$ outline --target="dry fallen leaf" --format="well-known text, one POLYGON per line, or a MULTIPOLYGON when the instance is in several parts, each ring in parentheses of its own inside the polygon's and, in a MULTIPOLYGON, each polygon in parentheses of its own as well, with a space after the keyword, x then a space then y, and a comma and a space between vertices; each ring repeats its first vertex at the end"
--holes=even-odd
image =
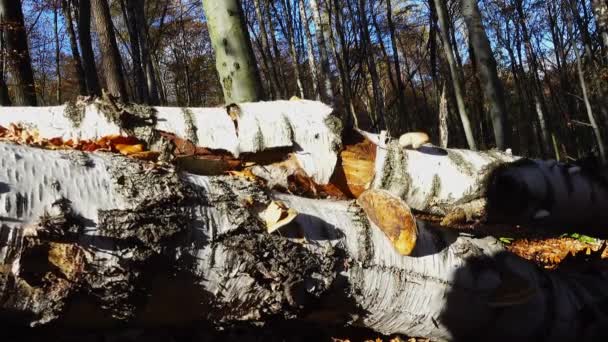
POLYGON ((252 169, 248 168, 240 171, 228 171, 227 173, 232 176, 242 178, 252 182, 258 181, 260 179, 250 170, 252 169))
POLYGON ((266 225, 268 233, 271 233, 288 224, 293 221, 298 214, 296 210, 287 207, 283 202, 277 201, 272 201, 265 210, 259 213, 259 216, 266 225))
POLYGON ((114 147, 122 154, 127 156, 132 154, 139 153, 144 151, 144 148, 142 144, 136 144, 132 145, 126 144, 116 144, 114 147))
POLYGON ((159 153, 151 151, 146 151, 143 144, 135 137, 115 135, 104 136, 96 141, 89 140, 73 139, 64 140, 60 137, 56 137, 48 139, 41 138, 37 129, 23 126, 24 125, 11 123, 8 128, 0 126, 0 139, 14 143, 40 147, 53 150, 62 149, 71 149, 88 152, 101 151, 117 151, 124 155, 141 160, 154 161, 158 159, 159 153))
POLYGON ((119 144, 128 145, 133 145, 139 143, 139 141, 137 138, 129 136, 113 135, 108 135, 98 139, 96 143, 101 146, 108 146, 106 147, 114 146, 119 144))
MULTIPOLYGON (((555 269, 569 256, 576 256, 580 254, 589 255, 593 253, 599 253, 604 244, 600 240, 591 242, 583 241, 569 237, 556 237, 558 238, 534 239, 523 239, 515 241, 505 246, 509 251, 521 257, 534 262, 548 269, 555 269)), ((602 260, 602 255, 598 257, 602 260)))
POLYGON ((401 199, 384 190, 367 190, 360 195, 357 202, 367 215, 370 220, 384 232, 398 252, 402 255, 410 255, 415 247, 417 238, 417 231, 416 222, 408 205, 401 199))
POLYGON ((129 155, 129 157, 134 158, 140 160, 150 161, 154 161, 158 160, 160 153, 155 151, 141 151, 143 152, 134 153, 129 155))

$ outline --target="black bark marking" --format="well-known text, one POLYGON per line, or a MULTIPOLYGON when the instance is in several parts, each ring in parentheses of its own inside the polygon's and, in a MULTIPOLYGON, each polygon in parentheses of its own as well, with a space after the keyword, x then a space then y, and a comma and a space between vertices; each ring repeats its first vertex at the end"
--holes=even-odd
POLYGON ((117 125, 129 135, 134 136, 150 145, 157 141, 161 135, 156 131, 157 119, 156 110, 152 107, 144 105, 131 103, 122 103, 116 98, 109 94, 104 93, 104 96, 96 100, 94 103, 99 111, 105 116, 108 121, 117 125))
POLYGON ((186 126, 186 138, 190 140, 193 144, 198 145, 199 142, 197 133, 198 129, 196 126, 193 112, 188 108, 181 108, 182 113, 184 117, 184 121, 186 126))

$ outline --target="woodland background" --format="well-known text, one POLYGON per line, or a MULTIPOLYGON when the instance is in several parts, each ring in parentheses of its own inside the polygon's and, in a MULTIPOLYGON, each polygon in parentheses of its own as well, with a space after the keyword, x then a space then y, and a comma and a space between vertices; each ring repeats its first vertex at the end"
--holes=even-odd
MULTIPOLYGON (((287 99, 293 96, 321 100, 331 105, 351 123, 369 131, 387 129, 394 136, 409 130, 424 130, 438 141, 441 113, 446 113, 450 147, 489 148, 512 148, 516 154, 558 159, 579 158, 593 152, 603 154, 603 138, 608 134, 608 0, 472 0, 452 1, 412 0, 242 0, 241 5, 264 89, 263 99, 287 99)), ((99 95, 101 88, 119 89, 118 94, 134 102, 165 106, 216 106, 224 103, 202 2, 198 0, 1 0, 0 9, 3 13, 0 73, 0 102, 4 105, 56 105, 83 95, 99 95), (112 53, 114 45, 117 49, 119 66, 107 65, 102 56, 112 53), (19 10, 23 13, 23 25, 12 15, 19 10)))

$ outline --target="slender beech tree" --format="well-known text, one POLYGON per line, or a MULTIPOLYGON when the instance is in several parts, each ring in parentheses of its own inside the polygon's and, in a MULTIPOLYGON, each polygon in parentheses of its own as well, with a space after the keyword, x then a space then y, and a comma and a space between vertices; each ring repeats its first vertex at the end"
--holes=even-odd
POLYGON ((262 12, 263 9, 259 0, 253 0, 256 17, 258 23, 261 47, 260 52, 265 71, 270 83, 272 89, 272 93, 276 98, 281 93, 276 70, 276 63, 274 63, 270 46, 266 25, 266 21, 262 12))
MULTIPOLYGON (((533 93, 534 103, 533 105, 537 114, 542 142, 541 147, 543 154, 547 155, 551 145, 550 140, 550 136, 548 124, 546 117, 547 113, 547 107, 542 89, 542 85, 539 73, 539 62, 533 47, 523 6, 522 0, 514 0, 518 18, 519 26, 525 49, 526 57, 529 64, 529 83, 533 93)), ((520 57, 520 64, 522 64, 520 57)))
POLYGON ((608 1, 604 0, 591 0, 593 11, 597 25, 598 31, 601 37, 603 50, 604 52, 605 64, 608 64, 608 1))
POLYGON ((366 6, 367 0, 358 0, 358 13, 360 17, 360 26, 361 42, 363 49, 363 53, 366 59, 367 65, 367 69, 369 72, 372 88, 372 97, 374 117, 376 118, 374 125, 378 128, 386 128, 393 134, 400 133, 402 121, 397 123, 397 127, 390 125, 385 121, 384 100, 384 96, 380 81, 379 73, 378 73, 371 41, 367 16, 366 6))
POLYGON ((139 33, 137 29, 137 23, 135 17, 136 5, 136 1, 130 1, 120 0, 120 4, 124 20, 127 26, 133 64, 133 69, 135 77, 135 101, 142 103, 148 103, 148 93, 147 84, 141 61, 141 57, 139 33))
POLYGON ((242 8, 239 0, 202 0, 207 20, 208 28, 216 58, 216 67, 223 90, 224 98, 226 104, 261 100, 264 98, 261 81, 243 14, 242 8))
MULTIPOLYGON (((589 94, 583 68, 582 57, 575 41, 573 44, 573 49, 575 53, 577 73, 579 82, 583 96, 583 100, 590 124, 593 130, 598 147, 600 156, 602 163, 606 163, 606 156, 604 143, 601 132, 594 115, 589 97, 589 94)), ((567 22, 567 28, 570 36, 574 39, 574 31, 572 21, 576 20, 575 8, 571 6, 572 16, 572 20, 567 22)), ((583 47, 585 44, 584 34, 581 33, 583 42, 583 47)))
POLYGON ((57 80, 56 91, 56 102, 59 104, 62 100, 62 89, 61 91, 62 80, 60 64, 61 50, 59 36, 59 16, 60 4, 59 0, 54 0, 53 7, 53 15, 55 46, 55 65, 56 69, 55 71, 57 80))
POLYGON ((477 147, 473 131, 467 111, 464 99, 464 90, 463 81, 458 70, 458 66, 456 62, 449 33, 450 26, 448 20, 447 7, 445 1, 439 0, 431 0, 434 4, 438 19, 439 29, 443 47, 448 64, 453 87, 456 99, 458 112, 461 120, 467 142, 469 148, 475 150, 477 147))
POLYGON ((128 101, 127 89, 121 66, 121 59, 115 37, 113 25, 108 2, 104 0, 91 0, 91 7, 95 23, 95 27, 99 40, 99 44, 101 52, 103 71, 105 76, 107 89, 113 96, 118 96, 124 101, 128 101))
POLYGON ((330 6, 327 8, 334 14, 328 16, 329 27, 335 28, 336 34, 332 34, 329 39, 332 52, 339 74, 340 87, 343 103, 345 110, 345 116, 343 120, 345 127, 359 127, 358 118, 353 104, 351 87, 352 81, 348 71, 350 60, 348 49, 343 49, 341 55, 338 51, 338 44, 335 37, 337 34, 341 47, 346 45, 343 32, 342 17, 339 10, 340 4, 336 1, 329 0, 330 6))
POLYGON ((82 56, 83 65, 88 93, 90 95, 101 95, 101 88, 99 84, 99 81, 91 39, 91 5, 90 0, 78 0, 78 35, 82 56))
MULTIPOLYGON (((132 2, 136 5, 135 12, 135 17, 138 34, 141 56, 141 61, 144 68, 147 84, 149 101, 151 105, 160 105, 159 88, 152 56, 153 52, 150 48, 147 22, 145 16, 145 0, 129 0, 127 1, 132 2)), ((166 1, 163 8, 163 13, 160 26, 162 27, 164 23, 164 18, 170 1, 166 1)))
POLYGON ((8 91, 8 87, 6 83, 5 74, 5 64, 4 62, 6 58, 5 48, 6 50, 4 35, 4 28, 0 24, 0 106, 11 106, 12 104, 8 91))
POLYGON ((323 100, 329 103, 334 103, 334 95, 333 91, 329 57, 325 37, 329 35, 327 26, 323 19, 323 15, 322 15, 318 0, 310 0, 310 4, 315 25, 315 32, 320 58, 322 90, 322 96, 323 100))
POLYGON ((268 31, 270 40, 270 44, 272 53, 271 55, 274 61, 273 64, 274 66, 273 71, 275 73, 279 87, 279 93, 283 98, 287 98, 287 94, 288 86, 286 81, 285 74, 283 68, 283 61, 279 47, 277 39, 275 21, 271 14, 270 5, 271 0, 264 0, 265 8, 266 20, 268 24, 268 31))
POLYGON ((468 29, 469 43, 473 49, 486 100, 489 102, 490 116, 494 132, 495 142, 498 149, 505 150, 508 138, 506 130, 506 108, 502 84, 498 76, 496 63, 491 46, 483 25, 481 14, 478 7, 477 0, 462 0, 461 7, 462 13, 468 29))
POLYGON ((304 39, 306 44, 307 56, 309 66, 312 80, 313 96, 318 100, 320 99, 319 84, 319 75, 314 57, 313 41, 308 22, 309 20, 304 0, 298 0, 298 4, 300 13, 300 17, 304 33, 304 39))
POLYGON ((29 51, 27 38, 22 9, 21 0, 0 0, 0 11, 1 23, 4 29, 6 49, 4 50, 7 55, 8 63, 14 85, 15 83, 13 104, 23 106, 36 106, 37 102, 35 86, 33 73, 29 51))
MULTIPOLYGON (((289 46, 289 51, 292 61, 293 70, 298 92, 298 96, 301 98, 305 98, 305 93, 302 78, 302 73, 299 61, 299 55, 296 46, 296 40, 294 26, 294 19, 296 15, 293 10, 291 0, 282 0, 283 9, 288 13, 285 19, 286 24, 284 26, 280 20, 279 22, 283 34, 287 39, 289 46)), ((271 2, 275 17, 279 15, 275 3, 271 2)))
POLYGON ((72 8, 73 0, 62 0, 61 4, 63 13, 65 19, 66 27, 70 42, 70 46, 73 62, 74 60, 75 74, 78 82, 79 90, 79 95, 87 95, 87 90, 85 77, 80 54, 78 46, 77 38, 74 27, 72 12, 72 8))
POLYGON ((393 19, 393 9, 392 5, 391 0, 386 0, 386 9, 387 21, 390 35, 392 52, 393 62, 395 77, 397 96, 399 107, 400 116, 406 116, 407 114, 405 94, 405 86, 402 77, 401 72, 401 68, 399 58, 399 50, 397 45, 396 32, 396 28, 393 19))

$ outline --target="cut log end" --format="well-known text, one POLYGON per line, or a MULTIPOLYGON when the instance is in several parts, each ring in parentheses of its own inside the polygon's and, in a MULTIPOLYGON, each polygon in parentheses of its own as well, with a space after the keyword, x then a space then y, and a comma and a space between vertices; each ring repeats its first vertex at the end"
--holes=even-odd
POLYGON ((410 255, 416 246, 417 234, 417 229, 415 219, 411 212, 409 207, 404 201, 384 190, 368 190, 361 194, 357 201, 371 221, 383 231, 397 251, 402 255, 410 255))

